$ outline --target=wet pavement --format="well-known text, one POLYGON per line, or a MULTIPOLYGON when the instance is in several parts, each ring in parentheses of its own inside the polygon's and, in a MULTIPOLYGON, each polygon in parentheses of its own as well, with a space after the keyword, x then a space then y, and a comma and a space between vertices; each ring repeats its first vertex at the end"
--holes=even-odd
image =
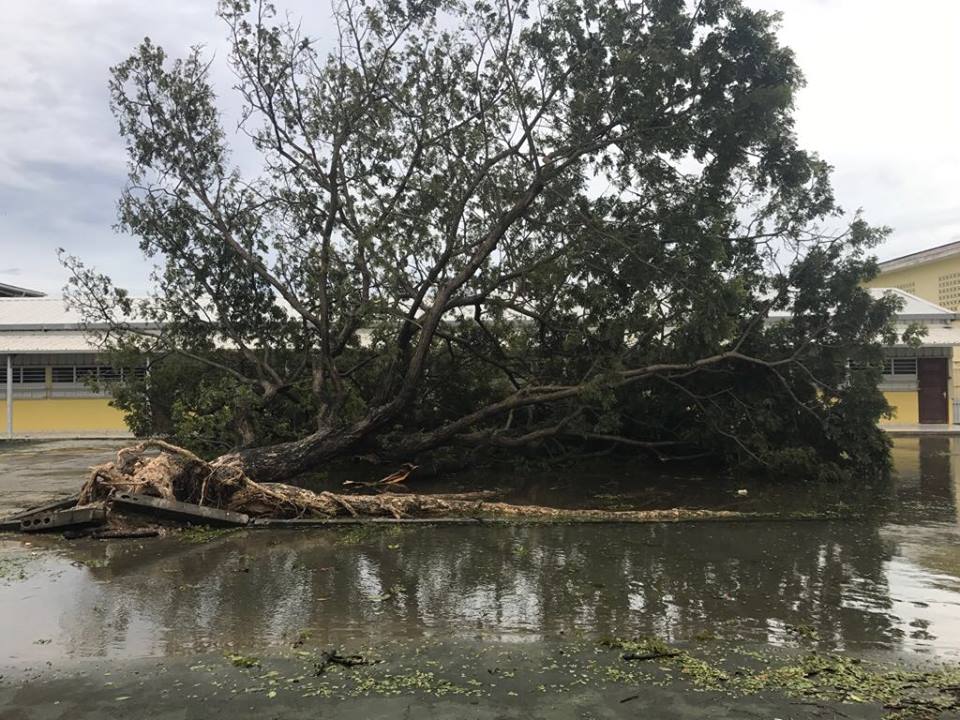
MULTIPOLYGON (((960 664, 960 438, 897 438, 894 482, 877 488, 788 488, 701 478, 637 477, 635 468, 609 468, 601 476, 537 477, 503 490, 512 500, 564 504, 589 501, 599 507, 668 507, 677 502, 665 488, 684 489, 683 497, 704 506, 802 511, 836 507, 866 511, 864 519, 634 525, 528 525, 485 527, 383 527, 288 531, 251 531, 112 542, 7 535, 0 547, 0 718, 153 717, 512 717, 881 717, 879 703, 859 703, 855 694, 813 701, 769 691, 736 695, 702 684, 691 667, 626 664, 610 639, 651 637, 697 654, 698 662, 745 663, 762 654, 783 663, 794 657, 848 657, 902 669, 960 664), (314 673, 318 654, 335 647, 383 663, 314 673)), ((54 446, 0 451, 0 508, 17 507, 77 489, 77 466, 104 461, 115 446, 54 446)), ((745 676, 729 668, 728 686, 745 676)))
POLYGON ((79 489, 89 467, 112 460, 116 450, 130 444, 130 440, 57 440, 53 441, 0 441, 0 517, 74 493, 79 489))

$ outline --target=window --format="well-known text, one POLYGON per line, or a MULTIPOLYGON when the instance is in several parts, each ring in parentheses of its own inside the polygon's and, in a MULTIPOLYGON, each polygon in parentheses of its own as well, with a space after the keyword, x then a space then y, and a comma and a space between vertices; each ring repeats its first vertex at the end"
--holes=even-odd
POLYGON ((99 370, 99 378, 104 381, 119 381, 121 378, 121 370, 108 367, 101 367, 99 370))
POLYGON ((21 383, 30 383, 41 384, 45 383, 46 378, 45 367, 21 367, 22 378, 21 383))
POLYGON ((52 368, 52 381, 55 383, 71 383, 75 382, 74 367, 58 367, 56 366, 52 368))
MULTIPOLYGON (((887 357, 882 360, 881 368, 883 376, 916 376, 917 372, 917 358, 913 357, 887 357)), ((851 363, 851 368, 856 369, 864 365, 851 363)))
POLYGON ((892 363, 892 372, 888 374, 899 375, 917 375, 917 358, 893 358, 892 363))
MULTIPOLYGON (((123 368, 114 368, 103 366, 53 366, 51 370, 52 382, 56 384, 81 384, 91 380, 99 380, 105 382, 136 378, 141 379, 145 377, 147 371, 145 367, 123 368)), ((44 382, 43 374, 44 368, 14 368, 15 376, 15 382, 21 382, 21 370, 24 374, 23 382, 44 382), (40 378, 39 380, 27 379, 27 376, 40 378)), ((5 380, 5 371, 0 367, 0 384, 5 380)))
MULTIPOLYGON (((20 384, 29 383, 38 384, 44 384, 46 379, 44 367, 12 367, 12 374, 13 384, 20 384)), ((0 368, 0 385, 6 384, 7 380, 7 372, 5 368, 0 368)))
POLYGON ((75 367, 76 375, 76 382, 83 382, 89 380, 95 380, 98 375, 98 367, 75 367))

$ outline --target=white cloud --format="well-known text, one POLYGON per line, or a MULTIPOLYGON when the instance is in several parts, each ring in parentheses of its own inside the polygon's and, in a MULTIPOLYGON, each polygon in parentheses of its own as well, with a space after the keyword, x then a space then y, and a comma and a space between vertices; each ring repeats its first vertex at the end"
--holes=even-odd
MULTIPOLYGON (((0 251, 7 257, 16 256, 22 265, 21 282, 57 293, 66 279, 54 256, 61 245, 98 263, 124 281, 143 288, 146 273, 135 242, 112 233, 116 200, 124 180, 125 158, 109 108, 107 85, 109 67, 125 58, 146 33, 179 49, 190 44, 218 42, 224 31, 213 14, 213 3, 191 1, 154 3, 119 0, 65 0, 55 3, 8 3, 0 27, 0 159, 0 251)), ((0 280, 10 274, 0 270, 0 280)))
POLYGON ((886 258, 960 239, 960 73, 960 45, 955 41, 960 22, 960 4, 952 0, 917 0, 906 5, 899 0, 748 0, 749 6, 783 12, 782 40, 794 50, 808 84, 799 94, 796 114, 798 135, 806 148, 817 151, 836 168, 834 179, 838 199, 848 210, 862 207, 869 222, 893 226, 895 233, 878 254, 886 258))

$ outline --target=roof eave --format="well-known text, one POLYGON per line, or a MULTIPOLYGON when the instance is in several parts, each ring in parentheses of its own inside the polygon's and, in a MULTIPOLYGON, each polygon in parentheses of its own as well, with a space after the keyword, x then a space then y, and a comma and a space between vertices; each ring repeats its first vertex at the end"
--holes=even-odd
POLYGON ((22 297, 35 298, 46 297, 46 293, 40 291, 4 283, 0 283, 0 299, 5 298, 24 298, 22 297))
POLYGON ((950 243, 920 251, 879 263, 878 267, 881 274, 906 269, 960 254, 960 241, 955 241, 950 243))
MULTIPOLYGON (((48 323, 46 324, 0 324, 0 332, 60 332, 67 331, 84 333, 89 332, 99 332, 111 330, 113 326, 96 324, 81 327, 74 323, 48 323)), ((125 327, 135 330, 160 330, 159 326, 154 323, 126 323, 125 327)))

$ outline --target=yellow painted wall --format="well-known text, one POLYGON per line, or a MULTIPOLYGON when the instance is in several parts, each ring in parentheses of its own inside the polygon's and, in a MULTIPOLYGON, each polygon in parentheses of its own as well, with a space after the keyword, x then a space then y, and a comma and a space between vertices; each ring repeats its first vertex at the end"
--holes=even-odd
POLYGON ((960 310, 960 254, 904 269, 881 274, 871 282, 867 283, 867 287, 898 287, 926 300, 953 310, 960 310), (941 279, 945 285, 941 287, 941 279), (955 274, 955 277, 947 277, 955 274))
MULTIPOLYGON (((960 313, 960 254, 902 269, 883 273, 866 285, 870 287, 892 287, 902 289, 921 298, 960 313)), ((898 408, 896 417, 881 424, 918 424, 918 400, 916 392, 885 392, 888 403, 898 408)), ((950 396, 948 400, 948 422, 952 424, 955 420, 953 410, 953 400, 960 397, 960 354, 955 346, 952 350, 952 359, 948 361, 950 396)))
POLYGON ((889 404, 894 410, 893 418, 881 420, 881 425, 906 424, 919 424, 918 393, 915 391, 897 391, 895 392, 884 392, 884 396, 889 404))
MULTIPOLYGON (((14 412, 14 433, 67 433, 74 432, 83 433, 106 432, 113 434, 128 431, 121 412, 110 406, 108 398, 55 398, 51 399, 15 399, 13 404, 14 412)), ((6 400, 0 402, 0 426, 6 429, 6 400)))

